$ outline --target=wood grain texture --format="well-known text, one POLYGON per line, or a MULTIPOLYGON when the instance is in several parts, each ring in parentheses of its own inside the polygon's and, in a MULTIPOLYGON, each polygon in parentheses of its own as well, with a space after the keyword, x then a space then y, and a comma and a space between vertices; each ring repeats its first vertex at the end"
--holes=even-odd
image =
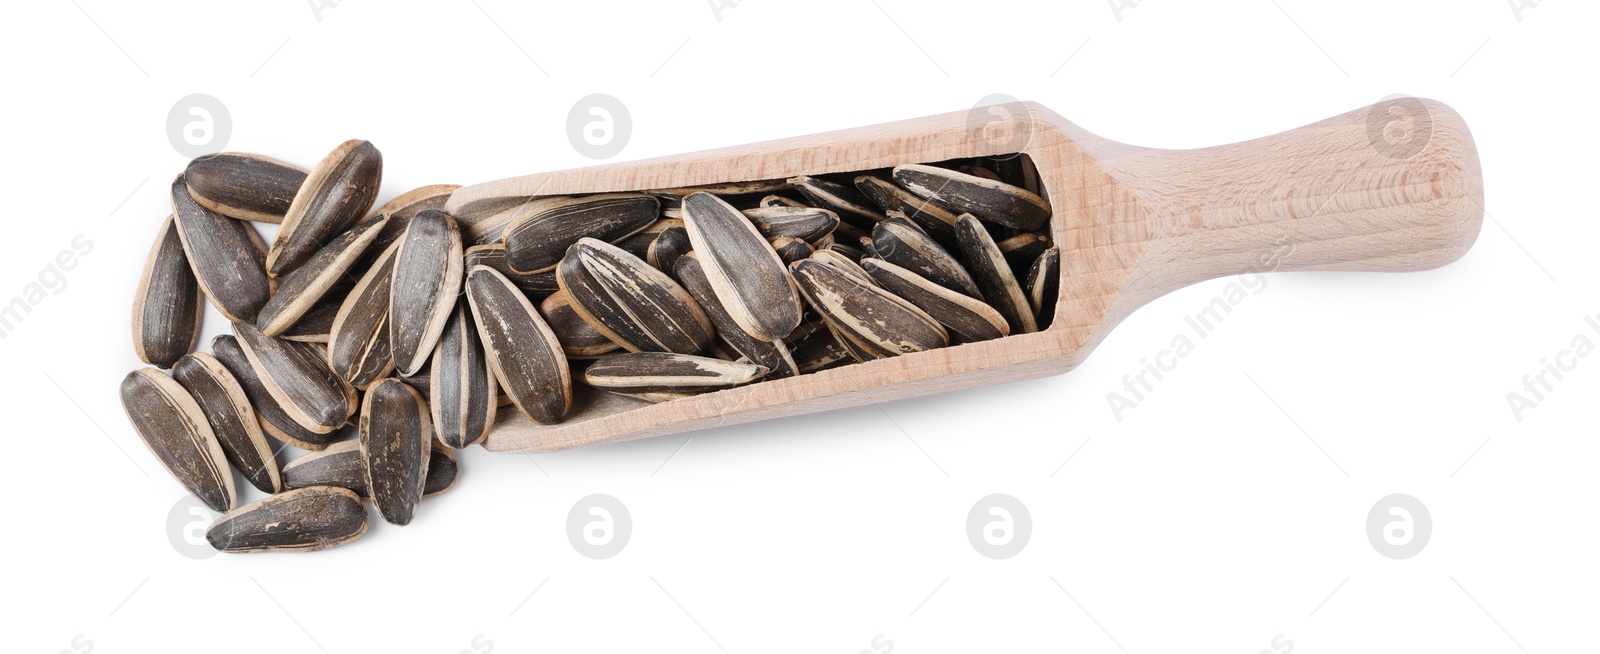
MULTIPOLYGON (((1054 206, 1048 234, 1060 253, 1060 283, 1051 327, 1044 331, 835 368, 654 405, 613 399, 578 406, 564 423, 544 427, 507 415, 484 445, 496 451, 551 450, 643 438, 1063 373, 1076 367, 1118 324, 1141 306, 1166 293, 1200 281, 1260 270, 1263 257, 1280 251, 1277 270, 1415 271, 1434 268, 1458 259, 1471 246, 1481 226, 1483 189, 1476 147, 1462 118, 1446 106, 1431 100, 1403 99, 1361 109, 1277 135, 1231 145, 1181 151, 1150 149, 1098 138, 1038 104, 1026 103, 1028 112, 987 128, 1026 131, 1025 152, 1037 168, 1041 194, 1054 206), (1386 120, 1412 121, 1411 141, 1395 144, 1382 140, 1386 120)), ((521 177, 458 189, 447 208, 516 195, 598 193, 846 172, 1007 153, 968 126, 964 112, 678 156, 521 177)))

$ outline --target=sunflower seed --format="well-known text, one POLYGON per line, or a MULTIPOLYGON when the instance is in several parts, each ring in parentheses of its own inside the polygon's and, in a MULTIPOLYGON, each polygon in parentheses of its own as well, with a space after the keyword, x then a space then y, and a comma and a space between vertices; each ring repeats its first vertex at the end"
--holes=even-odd
POLYGON ((353 285, 347 282, 348 278, 347 274, 292 326, 278 336, 286 340, 317 343, 325 343, 329 341, 333 323, 342 304, 347 297, 353 285))
POLYGON ((507 279, 491 268, 479 266, 470 271, 466 284, 467 296, 480 338, 486 348, 488 361, 498 383, 525 416, 539 424, 553 424, 560 421, 572 405, 571 375, 560 342, 526 297, 507 279))
POLYGON ((330 369, 324 352, 314 344, 288 341, 267 336, 254 326, 247 323, 234 323, 233 331, 256 376, 282 409, 300 426, 315 433, 330 433, 344 425, 357 408, 356 390, 330 369))
POLYGON ((699 393, 731 388, 759 380, 768 370, 760 365, 727 361, 699 356, 650 352, 611 354, 597 360, 586 369, 584 376, 586 383, 597 388, 622 394, 681 393, 699 393))
POLYGON ((860 237, 859 243, 863 254, 863 258, 879 258, 875 249, 873 240, 870 236, 860 237))
POLYGON ((357 388, 364 389, 393 370, 388 324, 390 291, 394 263, 400 244, 396 242, 388 247, 372 268, 368 270, 351 290, 339 308, 329 332, 328 349, 329 366, 341 379, 357 388))
POLYGON ((174 478, 207 506, 217 511, 227 511, 233 507, 236 496, 231 472, 227 466, 224 453, 201 408, 187 390, 169 376, 154 368, 145 368, 128 374, 121 383, 121 400, 128 418, 147 446, 174 478))
POLYGON ((558 281, 577 314, 603 334, 629 351, 662 351, 692 354, 702 353, 710 343, 713 331, 707 316, 682 287, 669 276, 615 246, 593 239, 583 239, 572 247, 557 270, 558 281))
POLYGON ((794 278, 809 303, 823 315, 837 336, 850 338, 860 354, 872 358, 880 358, 944 347, 949 344, 949 337, 943 326, 921 309, 883 289, 813 259, 799 262, 793 265, 794 278))
POLYGON ((868 228, 884 216, 880 213, 874 210, 870 201, 858 191, 847 186, 816 177, 800 176, 788 180, 789 184, 815 205, 835 211, 842 220, 852 223, 859 228, 868 228))
POLYGON ((711 184, 688 187, 661 189, 653 190, 648 193, 662 200, 664 207, 677 208, 685 197, 699 191, 723 197, 732 197, 773 193, 789 189, 788 180, 774 179, 752 181, 711 184))
POLYGON ((1010 333, 1008 322, 1000 313, 981 300, 947 289, 924 278, 909 270, 885 261, 876 259, 863 259, 862 266, 882 287, 917 306, 951 331, 963 337, 970 343, 1004 337, 1010 333))
POLYGON ((685 224, 694 250, 700 253, 702 268, 719 301, 735 323, 753 338, 766 341, 780 340, 799 324, 802 306, 781 259, 747 218, 724 201, 712 194, 696 193, 684 198, 685 224))
POLYGON ((1038 179, 1037 170, 1029 156, 1025 154, 1018 154, 1007 156, 997 157, 977 160, 994 171, 995 179, 1043 196, 1038 179))
POLYGON ((1016 277, 1023 277, 1031 265, 1050 245, 1048 237, 1035 233, 1022 233, 997 242, 997 246, 1016 277))
POLYGON ((759 233, 769 240, 787 236, 814 243, 833 232, 840 222, 838 214, 830 210, 817 208, 780 206, 764 208, 747 209, 742 212, 755 226, 759 233))
POLYGON ((383 518, 392 524, 406 525, 412 520, 417 503, 421 500, 430 456, 433 433, 429 407, 423 397, 414 389, 397 379, 390 378, 378 382, 369 389, 364 399, 359 420, 359 440, 369 495, 383 518))
POLYGON ((326 549, 352 541, 363 535, 367 528, 367 512, 356 495, 349 490, 327 486, 318 486, 289 491, 251 503, 221 516, 208 527, 205 537, 213 547, 222 552, 306 552, 326 549))
POLYGON ((256 374, 238 341, 233 335, 223 334, 214 338, 211 344, 212 353, 227 369, 244 390, 264 432, 273 439, 304 449, 316 451, 324 449, 339 436, 337 431, 324 433, 314 432, 299 425, 279 404, 256 374))
MULTIPOLYGON (((348 489, 364 501, 371 501, 367 491, 366 466, 360 450, 360 440, 338 442, 323 450, 300 456, 285 464, 282 471, 284 490, 290 490, 318 486, 331 486, 348 489)), ((455 458, 454 450, 435 439, 431 443, 431 449, 422 498, 426 499, 444 493, 453 487, 459 472, 459 464, 455 458)))
POLYGON ((672 276, 677 259, 691 250, 692 245, 687 235, 686 229, 679 227, 662 231, 651 244, 647 252, 645 259, 649 265, 672 276))
POLYGON ((612 244, 642 260, 647 258, 649 247, 661 233, 674 228, 684 228, 680 210, 678 217, 660 219, 634 234, 624 238, 616 240, 612 244))
POLYGON ((1051 247, 1038 257, 1029 269, 1026 276, 1026 290, 1040 330, 1046 329, 1052 323, 1059 293, 1060 273, 1059 249, 1055 247, 1051 247))
POLYGON ((402 236, 410 221, 416 214, 429 209, 442 211, 450 196, 460 185, 439 184, 417 188, 396 197, 372 212, 368 219, 383 216, 389 217, 377 237, 357 264, 350 269, 357 277, 369 269, 381 253, 402 236))
POLYGON ((803 203, 795 199, 781 195, 768 195, 760 199, 758 206, 762 208, 787 207, 809 207, 803 203))
POLYGON ((350 229, 371 209, 381 183, 382 171, 382 156, 373 145, 364 140, 351 140, 343 143, 326 155, 310 173, 294 197, 266 259, 269 275, 280 277, 300 266, 333 237, 350 229))
POLYGON ((445 208, 440 208, 457 220, 465 243, 480 244, 499 241, 504 228, 509 222, 512 214, 520 207, 531 202, 552 198, 528 196, 510 196, 508 197, 488 197, 467 203, 452 210, 448 201, 445 208))
POLYGON ((582 238, 588 237, 609 242, 619 240, 635 233, 656 221, 660 213, 659 201, 652 196, 638 193, 620 193, 566 199, 558 202, 532 204, 518 212, 504 231, 503 241, 507 250, 507 262, 516 272, 533 273, 551 270, 558 264, 568 247, 582 238))
POLYGON ((894 181, 918 196, 932 201, 956 213, 970 213, 986 221, 1005 226, 1025 230, 1038 229, 1050 216, 1051 210, 1049 204, 1036 194, 1015 186, 934 166, 915 164, 897 166, 893 172, 894 181))
POLYGON ((873 233, 874 248, 880 258, 913 272, 945 288, 976 298, 982 297, 978 287, 966 269, 942 246, 921 230, 897 222, 892 218, 876 226, 873 233))
POLYGON ((277 336, 286 331, 308 312, 345 275, 377 237, 388 218, 381 214, 359 224, 330 241, 303 264, 281 278, 278 289, 258 314, 256 324, 267 336, 277 336))
POLYGON ((792 353, 800 373, 809 373, 828 368, 838 364, 855 360, 850 352, 824 328, 820 333, 813 334, 800 341, 792 353))
POLYGON ((429 404, 432 420, 440 440, 454 448, 462 448, 481 442, 487 435, 495 420, 497 392, 493 371, 488 366, 482 344, 466 303, 458 302, 453 314, 437 343, 430 362, 429 404))
POLYGON ((243 388, 223 364, 209 353, 191 353, 179 359, 173 367, 173 377, 193 398, 201 410, 232 467, 240 471, 253 486, 266 493, 276 493, 282 489, 282 480, 274 454, 260 426, 259 420, 243 388))
POLYGON ((727 312, 721 300, 716 296, 714 287, 707 278, 698 252, 680 257, 675 269, 677 277, 687 291, 704 310, 711 321, 721 341, 725 341, 733 351, 766 368, 770 373, 769 377, 774 379, 792 376, 799 374, 798 367, 790 355, 788 346, 783 339, 765 340, 752 336, 739 326, 727 312))
POLYGON ((876 205, 886 211, 898 211, 903 213, 907 218, 930 234, 947 239, 953 238, 956 215, 947 210, 900 187, 886 180, 869 176, 858 176, 854 181, 857 188, 876 205))
POLYGON ((230 218, 270 223, 281 223, 308 172, 297 166, 257 154, 225 152, 192 160, 187 166, 184 174, 188 191, 200 205, 230 218))
POLYGON ((791 237, 778 237, 770 243, 786 267, 796 261, 808 258, 815 250, 805 241, 791 237))
POLYGON ((439 210, 425 210, 414 216, 401 241, 395 260, 390 295, 389 339, 396 368, 403 375, 414 374, 423 364, 432 350, 462 288, 463 262, 462 241, 454 220, 439 210))
POLYGON ((173 213, 185 255, 202 292, 229 321, 251 321, 268 300, 273 288, 264 268, 264 257, 258 248, 259 237, 248 224, 221 215, 198 204, 188 192, 182 175, 170 185, 173 213))
POLYGON ((835 241, 822 251, 827 251, 839 256, 852 262, 858 262, 866 254, 860 248, 848 245, 835 241))
POLYGON ((978 219, 971 214, 963 214, 957 222, 957 237, 966 267, 971 273, 982 294, 983 299, 1005 317, 1013 334, 1031 333, 1037 331, 1032 308, 998 247, 978 219))
POLYGON ((162 224, 158 236, 147 257, 133 303, 132 334, 136 353, 143 362, 167 369, 181 357, 193 350, 199 336, 203 312, 203 297, 183 249, 174 220, 169 216, 162 224))
POLYGON ((852 258, 832 249, 815 251, 809 259, 826 265, 838 271, 849 275, 865 284, 875 286, 876 282, 858 263, 859 258, 852 258))
POLYGON ((554 271, 526 274, 517 273, 505 262, 506 252, 505 245, 498 243, 473 245, 465 251, 464 269, 468 270, 479 265, 490 267, 498 271, 531 298, 541 298, 559 290, 554 271))
POLYGON ((581 318, 571 306, 570 301, 565 292, 558 291, 543 299, 539 306, 540 313, 561 344, 566 357, 576 359, 590 359, 619 349, 618 345, 581 318))

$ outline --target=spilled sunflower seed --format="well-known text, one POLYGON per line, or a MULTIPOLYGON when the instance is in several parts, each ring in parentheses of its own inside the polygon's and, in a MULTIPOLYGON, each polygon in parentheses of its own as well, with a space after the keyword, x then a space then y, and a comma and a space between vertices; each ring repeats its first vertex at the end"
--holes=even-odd
POLYGON ((232 474, 227 465, 225 455, 201 408, 187 390, 166 374, 154 368, 145 368, 128 374, 122 381, 120 392, 122 403, 129 420, 151 451, 174 478, 205 505, 219 512, 232 509, 236 497, 232 474))
POLYGON ((233 335, 224 334, 214 338, 211 345, 212 353, 229 371, 244 390, 259 420, 262 430, 271 438, 300 448, 314 451, 324 449, 338 437, 337 432, 314 432, 302 426, 289 415, 279 404, 256 374, 238 341, 233 335))
POLYGON ((388 326, 390 289, 395 255, 401 246, 398 242, 391 245, 350 291, 340 306, 329 331, 328 358, 331 370, 346 382, 359 389, 364 389, 393 370, 388 326))
POLYGON ((357 408, 356 390, 331 370, 323 350, 314 344, 289 341, 267 336, 253 325, 246 323, 234 323, 233 331, 256 376, 282 409, 301 427, 316 433, 330 433, 344 425, 357 408))
POLYGON ((162 368, 171 367, 179 358, 192 351, 199 337, 204 307, 202 294, 186 256, 173 218, 169 216, 162 225, 158 236, 148 255, 140 278, 133 305, 132 332, 136 355, 144 362, 162 368))
POLYGON ((225 217, 198 204, 188 192, 183 177, 179 176, 171 186, 173 213, 186 257, 202 292, 225 317, 234 322, 253 320, 272 292, 272 285, 267 276, 259 237, 247 223, 225 217))
POLYGON ((226 513, 213 522, 206 531, 206 539, 215 549, 225 552, 307 552, 325 549, 352 541, 363 535, 367 528, 367 512, 357 496, 350 490, 328 486, 317 486, 289 491, 257 501, 226 513))
POLYGON ((391 378, 380 381, 369 388, 364 399, 359 420, 359 438, 360 450, 365 467, 368 493, 384 520, 397 525, 408 525, 422 496, 430 455, 433 430, 427 403, 417 391, 399 380, 391 378))
POLYGON ((256 324, 267 336, 277 336, 285 332, 307 314, 326 293, 338 283, 380 233, 387 218, 380 214, 374 218, 364 221, 330 241, 303 264, 280 279, 278 289, 258 314, 256 324))
POLYGON ((187 189, 197 203, 230 218, 275 224, 281 223, 294 198, 307 176, 307 171, 299 167, 261 155, 235 152, 225 152, 191 160, 185 171, 187 189))
POLYGON ((275 493, 283 489, 278 465, 255 412, 244 389, 223 364, 212 355, 204 353, 191 353, 181 358, 173 367, 173 377, 192 397, 200 408, 226 456, 227 461, 258 489, 267 493, 275 493))
POLYGON ((382 156, 371 143, 360 140, 351 140, 341 144, 323 158, 309 174, 297 192, 283 219, 277 236, 266 258, 267 271, 274 277, 281 277, 301 265, 333 237, 348 230, 366 214, 375 200, 382 177, 382 156))

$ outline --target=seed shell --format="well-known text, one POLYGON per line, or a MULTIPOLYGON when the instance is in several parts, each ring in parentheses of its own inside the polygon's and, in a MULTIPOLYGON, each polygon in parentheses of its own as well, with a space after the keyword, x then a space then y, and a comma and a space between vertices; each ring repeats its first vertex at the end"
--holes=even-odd
POLYGON ((943 326, 925 312, 903 299, 875 285, 867 283, 815 259, 794 263, 793 270, 796 281, 810 304, 825 317, 837 337, 849 338, 862 356, 880 358, 944 347, 949 344, 948 334, 943 326))
POLYGON ((1026 276, 1026 290, 1040 330, 1047 329, 1053 320, 1059 292, 1060 274, 1059 250, 1055 247, 1050 247, 1031 266, 1026 276))
POLYGON ((326 344, 329 341, 333 323, 341 306, 354 285, 347 282, 349 273, 332 288, 323 297, 292 326, 278 336, 286 340, 326 344))
POLYGON ((660 214, 660 203, 655 197, 639 193, 619 193, 565 199, 554 202, 531 204, 514 214, 509 225, 504 230, 503 241, 507 251, 507 262, 513 270, 522 273, 534 273, 552 270, 560 261, 568 247, 585 237, 611 242, 622 239, 639 231, 657 220, 660 214))
POLYGON ((684 287, 704 310, 714 326, 720 340, 724 341, 738 354, 768 369, 768 378, 774 379, 798 375, 799 370, 784 340, 779 339, 770 341, 757 338, 744 331, 727 312, 706 276, 698 253, 692 253, 678 259, 675 270, 677 277, 684 287))
POLYGON ((862 266, 883 288, 905 299, 926 312, 951 331, 972 342, 1002 338, 1010 333, 1008 322, 1000 313, 981 300, 944 288, 906 269, 878 259, 863 259, 862 266))
POLYGON ((187 390, 166 374, 154 368, 146 368, 129 373, 122 381, 120 390, 121 400, 128 418, 147 446, 173 477, 204 504, 216 511, 226 511, 232 508, 236 497, 232 474, 227 465, 225 455, 201 408, 187 390))
POLYGON ((473 245, 465 251, 464 269, 469 270, 475 266, 482 265, 492 268, 499 272, 531 298, 541 298, 559 290, 554 271, 526 274, 517 273, 505 262, 506 252, 505 246, 500 243, 473 245))
POLYGON ((364 389, 393 370, 388 326, 390 289, 395 255, 401 246, 397 241, 387 249, 351 290, 339 308, 329 332, 328 357, 330 368, 341 378, 356 388, 364 389))
POLYGON ((466 302, 459 302, 437 343, 430 362, 429 404, 432 418, 439 440, 453 448, 462 448, 481 442, 493 426, 496 413, 497 388, 493 372, 486 361, 484 349, 466 302))
POLYGON ((468 300, 480 338, 486 347, 487 359, 499 385, 526 417, 539 424, 553 424, 560 421, 572 405, 571 376, 561 343, 530 302, 510 281, 491 268, 479 266, 470 271, 466 285, 468 300))
POLYGON ((257 154, 234 152, 225 152, 191 160, 185 171, 187 190, 200 205, 230 218, 276 224, 281 223, 294 198, 307 176, 307 171, 300 167, 257 154))
POLYGON ((585 370, 584 379, 589 385, 606 390, 628 394, 639 393, 698 393, 730 388, 759 380, 768 370, 763 366, 698 356, 669 353, 638 352, 614 354, 598 359, 585 370))
POLYGON ((867 285, 877 285, 876 281, 860 266, 858 258, 852 258, 832 249, 815 251, 809 260, 821 263, 841 272, 849 275, 867 285))
POLYGON ((963 214, 957 222, 957 238, 966 267, 971 273, 982 294, 983 299, 1005 317, 1013 334, 1031 333, 1038 330, 1033 309, 1000 250, 980 221, 971 214, 963 214))
POLYGON ((180 358, 173 367, 173 378, 188 391, 200 408, 232 467, 240 471, 253 486, 266 493, 276 493, 282 489, 282 481, 276 460, 255 412, 244 389, 222 363, 210 354, 192 353, 180 358))
POLYGON ((1025 189, 988 179, 934 166, 918 164, 909 164, 896 167, 893 174, 894 181, 916 195, 941 205, 955 213, 970 213, 983 220, 1008 227, 1025 230, 1037 230, 1050 216, 1050 206, 1042 197, 1025 189))
POLYGON ((214 338, 211 345, 212 354, 225 366, 244 390, 259 420, 262 429, 270 438, 305 449, 315 451, 325 448, 338 437, 337 431, 325 433, 313 432, 298 424, 279 404, 256 374, 238 341, 233 335, 224 334, 214 338))
POLYGON ((283 276, 300 266, 328 241, 353 227, 371 208, 378 192, 382 175, 382 156, 370 142, 350 139, 326 155, 310 173, 296 194, 282 221, 280 229, 266 259, 267 270, 274 278, 283 276))
POLYGON ((692 244, 687 235, 686 229, 681 227, 675 227, 661 232, 652 242, 647 251, 646 262, 652 267, 671 275, 678 258, 690 251, 692 244))
POLYGON ((766 341, 780 340, 800 324, 802 305, 782 260, 752 223, 728 203, 711 194, 697 193, 684 198, 685 225, 694 250, 700 254, 703 271, 721 304, 737 325, 753 338, 766 341))
MULTIPOLYGON (((364 501, 370 501, 367 490, 366 467, 360 448, 359 439, 334 443, 323 450, 298 457, 284 465, 282 472, 284 488, 288 490, 318 486, 333 486, 348 489, 364 501)), ((459 472, 459 465, 451 448, 435 440, 431 444, 431 449, 422 499, 426 499, 444 493, 453 487, 459 472)))
POLYGON ((781 195, 769 195, 763 197, 759 202, 758 206, 762 208, 785 207, 809 207, 796 199, 781 195))
POLYGON ((815 251, 811 245, 800 239, 789 237, 780 237, 773 240, 770 244, 779 255, 786 267, 796 261, 807 258, 815 251))
POLYGON ((452 209, 449 202, 441 209, 457 220, 465 242, 475 244, 499 241, 504 228, 509 222, 512 213, 522 205, 547 198, 531 196, 508 196, 483 198, 452 209))
POLYGON ((558 280, 574 309, 585 321, 629 351, 662 351, 692 354, 703 353, 711 341, 713 329, 705 313, 681 286, 669 276, 615 246, 587 237, 570 248, 557 272, 558 280))
POLYGON ((886 211, 898 211, 930 234, 945 238, 953 238, 954 232, 955 214, 886 180, 870 176, 858 176, 854 181, 857 188, 876 205, 886 211))
POLYGON ((182 175, 170 185, 173 213, 185 254, 202 292, 225 317, 234 322, 252 320, 268 300, 273 288, 264 268, 264 255, 259 248, 260 238, 247 223, 225 217, 197 203, 188 192, 182 175))
POLYGON ((1032 264, 1050 245, 1048 237, 1037 233, 1022 233, 997 242, 997 246, 1016 276, 1023 277, 1032 264))
POLYGON ((911 271, 941 286, 974 298, 982 298, 981 292, 969 272, 942 246, 921 230, 898 222, 891 218, 877 225, 873 230, 874 248, 881 259, 911 271))
POLYGON ((169 216, 162 224, 158 236, 147 257, 133 303, 132 332, 136 355, 146 363, 166 369, 193 349, 199 337, 204 307, 202 294, 186 256, 173 218, 169 216))
POLYGON ((792 353, 800 373, 809 373, 828 368, 838 364, 854 360, 850 352, 825 328, 822 332, 811 335, 800 341, 792 353))
POLYGON ((324 352, 315 344, 290 341, 267 336, 249 323, 234 323, 233 331, 256 376, 282 409, 301 427, 316 433, 330 433, 344 425, 357 408, 356 390, 330 368, 324 352))
POLYGON ((377 237, 357 264, 350 269, 358 276, 369 269, 381 253, 402 236, 410 221, 416 214, 429 209, 442 211, 450 196, 460 185, 438 184, 417 188, 396 197, 372 212, 368 219, 383 215, 388 217, 377 237))
POLYGON ((619 346, 584 320, 572 307, 570 301, 565 292, 558 291, 543 299, 539 306, 539 312, 559 341, 566 356, 570 359, 590 359, 618 350, 619 346))
POLYGON ((424 210, 414 217, 401 240, 395 259, 390 295, 389 339, 396 368, 403 375, 413 375, 426 361, 447 321, 462 287, 463 265, 462 241, 455 222, 450 216, 435 210, 424 210))
POLYGON ((278 289, 258 314, 256 324, 267 336, 277 336, 285 332, 310 311, 322 297, 340 281, 378 236, 388 218, 381 214, 359 224, 329 242, 304 263, 280 279, 278 289))
POLYGON ((815 243, 835 230, 841 221, 835 212, 825 209, 802 207, 779 206, 762 208, 747 209, 742 212, 755 226, 759 233, 765 238, 770 240, 782 237, 792 237, 811 243, 815 243))
POLYGON ((352 541, 363 535, 367 529, 367 513, 356 494, 346 489, 324 486, 318 486, 289 491, 254 502, 224 514, 211 524, 206 531, 206 539, 217 550, 225 552, 306 552, 326 549, 352 541))
POLYGON ((817 206, 835 211, 843 220, 853 222, 857 227, 868 228, 884 216, 873 209, 870 201, 857 190, 844 185, 816 177, 800 176, 788 180, 790 185, 817 206))
POLYGON ((378 382, 369 389, 364 399, 359 420, 359 436, 360 450, 365 467, 368 491, 373 503, 386 521, 399 525, 409 524, 423 493, 434 431, 427 403, 417 391, 399 380, 391 378, 378 382))

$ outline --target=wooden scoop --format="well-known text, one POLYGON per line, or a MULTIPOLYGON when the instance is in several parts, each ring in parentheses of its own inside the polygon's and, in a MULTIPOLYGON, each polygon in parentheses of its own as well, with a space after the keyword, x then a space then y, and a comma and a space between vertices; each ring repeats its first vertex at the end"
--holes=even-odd
POLYGON ((1076 367, 1124 317, 1151 300, 1183 286, 1219 277, 1269 270, 1417 271, 1443 266, 1466 253, 1483 222, 1481 170, 1472 137, 1461 116, 1440 102, 1402 97, 1266 138, 1206 149, 1160 150, 1121 144, 1091 134, 1037 103, 1015 103, 1005 118, 963 112, 664 158, 514 178, 458 189, 446 208, 453 213, 533 196, 644 190, 887 168, 898 165, 1022 152, 1031 156, 1054 213, 1048 229, 1061 254, 1061 281, 1055 316, 1048 330, 867 362, 656 404, 591 390, 582 391, 564 423, 537 426, 509 409, 485 443, 493 451, 543 451, 624 441, 1064 373, 1076 367))

